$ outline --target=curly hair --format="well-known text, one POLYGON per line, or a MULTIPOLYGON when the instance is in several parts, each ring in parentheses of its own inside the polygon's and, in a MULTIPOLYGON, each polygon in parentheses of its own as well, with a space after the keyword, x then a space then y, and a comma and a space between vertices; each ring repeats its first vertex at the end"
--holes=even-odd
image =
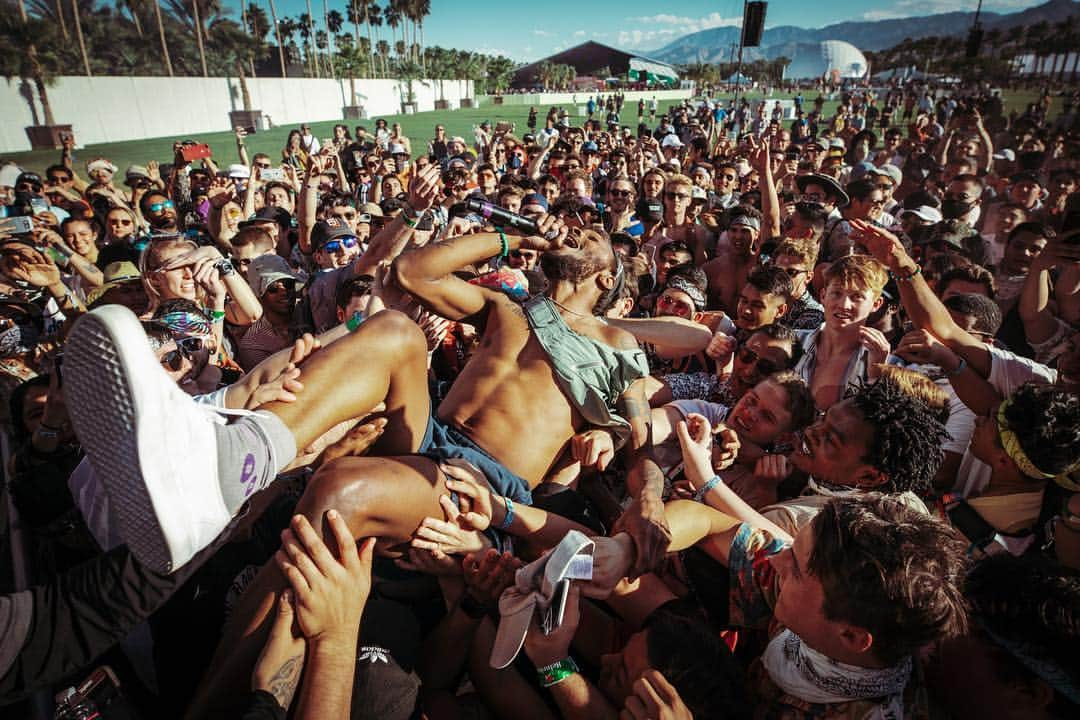
POLYGON ((912 395, 899 383, 887 377, 864 386, 850 396, 856 409, 862 414, 864 421, 873 431, 873 438, 864 461, 883 473, 888 479, 883 491, 896 493, 908 491, 923 494, 931 488, 931 482, 943 459, 942 446, 949 436, 936 411, 930 409, 924 401, 912 395))
POLYGON ((984 333, 988 335, 996 335, 1002 324, 1003 318, 999 305, 989 297, 972 293, 966 293, 951 296, 943 302, 947 309, 961 315, 969 315, 975 318, 974 331, 984 333))
POLYGON ((1057 474, 1068 471, 1080 461, 1080 396, 1051 386, 1032 383, 1027 383, 1019 388, 1013 395, 1005 413, 1010 429, 1015 433, 1024 452, 1044 473, 1057 474))
POLYGON ((809 572, 821 582, 824 596, 823 612, 829 620, 848 623, 871 632, 875 657, 892 665, 927 644, 949 637, 963 635, 967 629, 967 605, 961 589, 966 569, 966 541, 953 527, 911 507, 898 498, 872 492, 858 497, 834 498, 812 521, 813 546, 808 563, 809 572))

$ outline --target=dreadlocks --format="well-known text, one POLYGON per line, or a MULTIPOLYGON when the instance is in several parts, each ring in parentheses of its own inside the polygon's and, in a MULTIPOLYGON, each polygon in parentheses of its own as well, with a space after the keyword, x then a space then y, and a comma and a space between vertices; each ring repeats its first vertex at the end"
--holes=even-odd
POLYGON ((888 492, 912 491, 921 495, 930 489, 931 482, 943 459, 942 443, 949 437, 944 426, 924 403, 908 394, 895 382, 883 377, 875 383, 865 386, 852 396, 853 403, 863 416, 865 421, 874 431, 874 436, 866 462, 883 472, 888 477, 888 485, 881 490, 888 492))

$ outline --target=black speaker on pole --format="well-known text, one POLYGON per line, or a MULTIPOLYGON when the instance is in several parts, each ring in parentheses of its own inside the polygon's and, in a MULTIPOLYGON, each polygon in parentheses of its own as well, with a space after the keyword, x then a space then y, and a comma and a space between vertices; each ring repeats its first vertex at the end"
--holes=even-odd
POLYGON ((759 47, 764 27, 767 7, 767 2, 747 2, 744 14, 742 38, 742 43, 744 47, 759 47))

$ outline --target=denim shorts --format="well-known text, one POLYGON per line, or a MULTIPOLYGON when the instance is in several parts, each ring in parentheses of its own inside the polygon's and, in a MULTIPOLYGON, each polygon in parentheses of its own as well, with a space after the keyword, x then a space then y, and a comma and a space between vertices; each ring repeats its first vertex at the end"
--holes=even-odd
POLYGON ((499 462, 462 432, 448 423, 441 421, 432 414, 429 419, 425 434, 417 453, 438 462, 451 458, 459 458, 471 463, 481 470, 496 493, 510 498, 515 502, 528 505, 532 504, 532 493, 527 481, 508 470, 499 462))

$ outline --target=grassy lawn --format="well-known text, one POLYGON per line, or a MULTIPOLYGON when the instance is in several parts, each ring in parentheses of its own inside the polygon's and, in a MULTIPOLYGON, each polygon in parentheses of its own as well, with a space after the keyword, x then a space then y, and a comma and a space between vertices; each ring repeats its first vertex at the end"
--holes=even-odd
MULTIPOLYGON (((474 126, 485 120, 495 122, 505 120, 516 124, 518 137, 527 131, 528 106, 505 106, 485 105, 481 108, 425 112, 412 115, 383 116, 389 123, 400 122, 406 135, 410 137, 418 151, 432 137, 436 123, 444 123, 448 135, 462 135, 471 145, 474 126)), ((95 157, 107 157, 123 171, 129 164, 144 164, 153 158, 163 163, 171 161, 172 142, 183 137, 163 137, 149 139, 91 145, 76 152, 76 167, 83 175, 85 161, 95 157)), ((289 130, 295 125, 276 128, 247 138, 249 153, 266 152, 277 162, 289 130)), ((202 134, 192 139, 207 143, 212 147, 214 156, 222 167, 237 160, 233 135, 229 132, 202 134)), ((5 154, 2 158, 14 160, 22 166, 42 172, 47 165, 58 162, 59 152, 50 150, 5 154)), ((1035 102, 1038 92, 1018 92, 1006 95, 1006 112, 1013 110, 1023 111, 1027 103, 1035 102)), ((332 136, 333 121, 311 123, 313 132, 321 139, 332 136)), ((623 123, 632 126, 637 123, 636 102, 626 102, 622 118, 623 123)), ((366 126, 371 131, 374 127, 374 119, 350 123, 366 126)), ((831 115, 837 102, 826 102, 824 109, 826 115, 831 115)), ((659 103, 661 114, 676 103, 671 101, 659 103)), ((582 121, 571 108, 572 123, 578 124, 582 121)), ((751 93, 747 96, 753 101, 762 98, 761 93, 751 93)), ((540 123, 548 108, 538 106, 540 123)), ((814 98, 814 93, 804 93, 808 102, 814 98)), ((780 99, 792 96, 776 94, 771 99, 780 99)))

